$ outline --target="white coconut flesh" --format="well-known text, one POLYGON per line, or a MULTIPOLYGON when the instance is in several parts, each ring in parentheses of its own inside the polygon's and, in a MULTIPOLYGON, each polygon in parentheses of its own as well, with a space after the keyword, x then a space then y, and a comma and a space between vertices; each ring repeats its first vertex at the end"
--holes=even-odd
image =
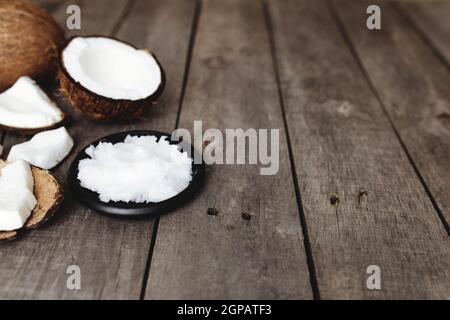
POLYGON ((98 37, 91 37, 87 38, 79 37, 73 38, 63 51, 62 58, 63 65, 71 78, 85 88, 101 96, 116 99, 133 100, 133 101, 147 98, 156 92, 162 81, 162 75, 160 67, 154 57, 147 51, 135 49, 131 46, 116 40, 110 38, 98 37))
POLYGON ((91 145, 85 151, 88 157, 79 162, 77 177, 82 187, 98 193, 101 201, 105 202, 114 201, 144 203, 164 201, 178 194, 187 188, 192 178, 192 160, 186 152, 181 153, 176 145, 172 145, 163 137, 158 140, 155 136, 127 136, 123 142, 115 143, 103 142, 95 146, 91 145))
POLYGON ((21 160, 8 164, 0 169, 0 231, 10 231, 20 229, 28 219, 37 203, 37 201, 33 193, 33 188, 34 180, 30 165, 26 162, 21 160))
POLYGON ((0 125, 21 129, 35 129, 49 127, 54 125, 62 121, 64 117, 63 113, 56 105, 31 78, 24 76, 18 79, 14 85, 7 90, 0 94, 0 125))
POLYGON ((73 140, 65 128, 63 127, 57 129, 41 132, 32 137, 29 141, 16 145, 12 147, 7 159, 9 161, 15 161, 20 159, 24 160, 37 167, 48 170, 53 168, 69 154, 74 144, 73 140))

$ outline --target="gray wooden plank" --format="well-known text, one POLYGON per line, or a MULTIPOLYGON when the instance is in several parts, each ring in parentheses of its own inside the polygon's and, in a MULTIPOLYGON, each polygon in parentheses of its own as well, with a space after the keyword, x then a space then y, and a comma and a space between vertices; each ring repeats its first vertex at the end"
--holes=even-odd
MULTIPOLYGON (((2 245, 0 252, 0 298, 49 298, 64 299, 68 298, 131 299, 138 299, 141 293, 142 283, 146 268, 153 227, 153 220, 120 220, 98 215, 82 206, 66 191, 66 200, 63 207, 57 216, 41 228, 23 235, 16 241, 2 245), (66 287, 66 267, 71 264, 79 265, 81 269, 82 287, 81 291, 69 291, 66 287)), ((189 32, 193 17, 195 1, 172 0, 163 2, 155 1, 136 1, 118 36, 138 46, 154 49, 161 59, 171 83, 167 86, 160 104, 148 114, 146 119, 126 124, 100 123, 87 120, 61 101, 62 107, 70 113, 72 120, 69 130, 76 142, 76 150, 79 150, 91 141, 107 134, 130 129, 157 129, 172 130, 175 124, 189 39, 189 32), (159 23, 159 16, 166 17, 164 24, 159 23), (159 41, 165 38, 172 38, 172 41, 159 41)), ((126 8, 127 3, 123 1, 104 1, 80 1, 82 12, 82 34, 109 34, 126 8)), ((61 180, 65 180, 67 168, 76 153, 72 152, 71 156, 54 172, 61 180)), ((8 135, 5 142, 5 148, 26 138, 8 135)), ((61 7, 55 15, 58 20, 62 22, 65 8, 61 7)))
POLYGON ((382 5, 384 29, 380 32, 374 33, 358 27, 364 17, 357 14, 367 3, 340 2, 338 8, 340 14, 370 79, 378 92, 400 136, 437 204, 442 215, 443 222, 449 233, 448 224, 450 217, 450 194, 447 189, 450 184, 450 75, 444 64, 435 56, 433 52, 408 25, 408 21, 402 17, 391 3, 386 3, 382 5))
MULTIPOLYGON (((355 298, 359 299, 382 298, 450 298, 449 270, 450 262, 449 239, 434 209, 379 104, 347 46, 326 1, 269 1, 269 10, 273 19, 273 29, 283 97, 301 194, 321 298, 355 298), (366 272, 369 265, 378 265, 381 269, 382 290, 367 290, 366 281, 369 276, 366 272)), ((391 72, 384 67, 378 72, 391 72)), ((365 17, 365 9, 359 12, 365 17)))
POLYGON ((450 65, 450 18, 450 2, 445 0, 440 1, 414 2, 409 2, 401 1, 400 4, 402 8, 413 21, 417 29, 422 36, 424 40, 430 44, 442 58, 446 61, 447 65, 450 65))
POLYGON ((152 258, 145 299, 216 299, 311 298, 312 296, 286 142, 270 51, 268 35, 265 27, 262 7, 260 1, 212 1, 204 1, 192 59, 191 69, 180 119, 180 127, 192 130, 194 120, 203 120, 203 129, 216 128, 223 130, 227 128, 280 128, 280 169, 278 174, 273 176, 261 176, 257 165, 214 165, 208 168, 204 187, 196 199, 174 214, 161 217, 152 258), (242 213, 253 213, 251 220, 243 220, 242 213), (218 209, 217 215, 207 213, 209 208, 218 209))
POLYGON ((105 34, 110 34, 112 30, 120 18, 120 16, 123 12, 122 7, 124 8, 130 1, 124 1, 120 8, 117 7, 117 4, 113 4, 113 8, 117 11, 111 14, 111 9, 106 8, 106 2, 102 1, 77 0, 73 1, 69 0, 32 0, 30 1, 51 13, 56 21, 64 30, 67 38, 77 35, 86 35, 94 33, 105 34), (80 7, 81 15, 81 30, 68 30, 66 26, 66 20, 69 15, 66 12, 68 5, 76 5, 80 7), (105 25, 99 28, 99 22, 101 21, 105 22, 105 25))
POLYGON ((147 129, 171 132, 175 129, 182 89, 192 25, 198 5, 197 0, 172 0, 166 1, 162 4, 156 0, 143 0, 135 2, 131 18, 127 19, 121 28, 118 37, 127 39, 135 44, 153 51, 157 56, 165 70, 167 80, 165 90, 158 104, 153 107, 146 120, 140 126, 147 129))
MULTIPOLYGON (((132 261, 140 257, 133 256, 132 250, 126 250, 131 243, 137 245, 141 243, 132 232, 134 226, 125 224, 119 225, 105 219, 101 219, 80 207, 65 191, 66 200, 58 215, 38 230, 22 234, 18 240, 7 244, 2 244, 0 263, 0 297, 5 298, 70 298, 101 297, 105 288, 119 286, 117 294, 123 294, 132 290, 124 280, 130 277, 129 273, 136 274, 136 266, 132 261), (82 291, 69 291, 66 287, 66 268, 72 264, 78 265, 81 269, 82 283, 82 291), (134 270, 126 271, 122 270, 125 265, 134 270), (124 255, 116 255, 123 251, 124 255), (121 260, 128 257, 129 261, 121 260)), ((101 8, 101 16, 106 9, 110 14, 109 19, 103 21, 96 29, 101 33, 107 34, 111 31, 126 3, 122 1, 109 2, 107 7, 101 8)), ((60 106, 65 109, 76 122, 69 129, 77 144, 77 151, 91 138, 95 137, 95 129, 92 137, 82 137, 86 130, 78 120, 78 115, 72 112, 70 107, 63 102, 59 101, 60 106)), ((5 157, 10 146, 29 138, 17 135, 7 134, 5 140, 5 157)), ((71 157, 61 166, 55 172, 60 180, 64 181, 67 168, 75 153, 73 151, 71 157)), ((86 5, 83 11, 83 21, 96 20, 96 12, 86 5)), ((57 21, 63 22, 66 15, 64 5, 53 13, 57 21)), ((141 264, 145 264, 145 252, 141 252, 141 264)), ((90 31, 82 25, 83 29, 90 31)), ((146 243, 147 239, 140 241, 146 243)), ((82 1, 77 3, 83 5, 82 1)))

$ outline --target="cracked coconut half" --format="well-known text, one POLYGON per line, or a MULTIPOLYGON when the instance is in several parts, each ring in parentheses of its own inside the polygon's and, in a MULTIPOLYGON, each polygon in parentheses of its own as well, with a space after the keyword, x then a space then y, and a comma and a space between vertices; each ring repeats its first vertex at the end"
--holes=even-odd
POLYGON ((123 119, 137 117, 141 115, 149 105, 156 102, 163 90, 165 82, 165 74, 155 55, 145 50, 140 50, 127 43, 112 38, 92 36, 90 37, 75 37, 70 39, 63 45, 60 56, 60 83, 61 91, 66 94, 72 105, 88 117, 98 120, 123 119))
POLYGON ((63 200, 63 190, 56 178, 46 171, 30 166, 27 162, 20 160, 9 163, 0 160, 0 240, 11 240, 16 238, 19 231, 26 229, 32 229, 36 228, 49 219, 58 209, 63 200))
POLYGON ((56 105, 32 79, 26 76, 19 78, 12 87, 0 94, 0 128, 7 130, 28 134, 34 133, 56 127, 65 119, 65 115, 56 105))

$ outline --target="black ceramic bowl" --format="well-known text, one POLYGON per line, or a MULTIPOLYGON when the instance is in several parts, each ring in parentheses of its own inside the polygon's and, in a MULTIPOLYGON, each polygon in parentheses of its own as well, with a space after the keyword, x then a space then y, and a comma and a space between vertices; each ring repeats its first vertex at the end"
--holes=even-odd
MULTIPOLYGON (((188 187, 178 194, 173 197, 163 201, 155 203, 114 202, 112 201, 106 203, 101 201, 97 193, 81 187, 80 182, 77 178, 79 161, 89 157, 84 151, 91 145, 97 146, 100 142, 107 142, 114 143, 123 142, 127 135, 138 136, 145 136, 152 135, 158 138, 166 136, 170 144, 177 144, 177 142, 171 140, 171 135, 155 131, 130 131, 118 133, 104 137, 93 142, 81 150, 73 161, 69 169, 68 176, 68 184, 70 189, 80 202, 86 206, 98 212, 119 217, 148 217, 157 216, 175 209, 180 206, 192 197, 202 182, 204 174, 204 164, 192 164, 192 179, 188 187)), ((191 155, 193 158, 195 150, 191 145, 191 155)))

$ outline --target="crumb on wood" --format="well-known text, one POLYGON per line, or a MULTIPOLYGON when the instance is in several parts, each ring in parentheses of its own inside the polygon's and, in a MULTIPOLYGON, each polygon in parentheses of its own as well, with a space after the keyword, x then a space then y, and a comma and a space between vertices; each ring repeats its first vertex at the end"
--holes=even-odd
POLYGON ((330 197, 330 204, 333 205, 338 205, 339 201, 340 201, 338 196, 334 194, 333 193, 330 197))
POLYGON ((368 196, 368 192, 366 190, 362 189, 358 192, 358 203, 360 204, 363 199, 363 198, 368 196))
POLYGON ((219 212, 219 210, 213 207, 212 208, 208 208, 207 213, 208 215, 217 216, 219 212))
POLYGON ((242 212, 241 216, 243 220, 250 221, 253 215, 253 213, 247 212, 242 212))
POLYGON ((441 124, 449 129, 450 129, 450 114, 444 112, 437 115, 437 119, 441 122, 441 124))
POLYGON ((439 113, 441 114, 437 115, 437 118, 442 119, 450 119, 450 114, 448 113, 442 112, 444 113, 439 113))

